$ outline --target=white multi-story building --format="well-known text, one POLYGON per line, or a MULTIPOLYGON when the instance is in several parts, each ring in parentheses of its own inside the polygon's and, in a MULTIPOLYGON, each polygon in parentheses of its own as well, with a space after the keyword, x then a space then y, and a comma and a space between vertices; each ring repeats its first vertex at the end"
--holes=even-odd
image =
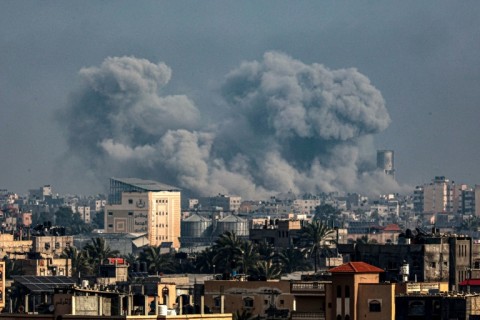
POLYGON ((178 188, 163 184, 155 181, 130 178, 118 179, 120 178, 110 178, 110 192, 108 202, 105 208, 105 232, 110 233, 138 233, 145 232, 149 240, 149 245, 154 246, 158 246, 164 243, 171 243, 172 247, 176 249, 180 247, 179 239, 180 235, 181 203, 181 194, 178 188))

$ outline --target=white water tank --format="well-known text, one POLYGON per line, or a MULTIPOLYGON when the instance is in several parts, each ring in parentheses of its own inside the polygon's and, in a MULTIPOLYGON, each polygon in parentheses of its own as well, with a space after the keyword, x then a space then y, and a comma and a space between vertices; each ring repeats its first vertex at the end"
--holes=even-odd
POLYGON ((158 308, 158 315, 165 316, 167 316, 168 312, 168 308, 167 305, 159 305, 158 308))

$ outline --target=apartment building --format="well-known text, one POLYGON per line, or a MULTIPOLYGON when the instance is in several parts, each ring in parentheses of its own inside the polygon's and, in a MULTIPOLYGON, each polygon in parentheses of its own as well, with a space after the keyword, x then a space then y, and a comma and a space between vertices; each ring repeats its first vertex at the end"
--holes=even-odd
POLYGON ((145 180, 133 178, 110 178, 110 191, 108 199, 108 203, 105 208, 105 233, 146 233, 149 240, 149 245, 154 246, 171 243, 172 248, 178 249, 180 245, 179 241, 180 233, 181 207, 181 194, 178 188, 150 180, 145 180))

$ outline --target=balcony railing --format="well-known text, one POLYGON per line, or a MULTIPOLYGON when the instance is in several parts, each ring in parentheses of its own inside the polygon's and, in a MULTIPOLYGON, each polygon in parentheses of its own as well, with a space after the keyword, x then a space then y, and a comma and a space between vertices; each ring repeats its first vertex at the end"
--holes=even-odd
POLYGON ((325 284, 320 282, 313 282, 309 281, 307 282, 293 282, 291 285, 291 292, 294 293, 325 293, 325 284))
POLYGON ((324 312, 302 312, 292 311, 291 314, 291 320, 296 320, 313 319, 324 320, 326 319, 325 314, 324 312))

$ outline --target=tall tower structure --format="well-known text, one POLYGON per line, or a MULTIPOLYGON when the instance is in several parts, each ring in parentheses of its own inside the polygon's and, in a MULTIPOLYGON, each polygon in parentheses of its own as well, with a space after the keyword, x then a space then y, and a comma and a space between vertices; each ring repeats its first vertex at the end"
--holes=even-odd
POLYGON ((394 179, 395 179, 394 157, 394 151, 392 150, 378 150, 377 153, 377 168, 381 170, 386 174, 390 176, 394 179))
POLYGON ((155 181, 132 178, 110 178, 110 191, 108 199, 108 203, 105 207, 105 233, 134 233, 145 232, 149 240, 149 246, 157 246, 163 243, 171 243, 172 247, 176 249, 180 247, 179 239, 180 235, 181 203, 180 189, 164 184, 155 181))

